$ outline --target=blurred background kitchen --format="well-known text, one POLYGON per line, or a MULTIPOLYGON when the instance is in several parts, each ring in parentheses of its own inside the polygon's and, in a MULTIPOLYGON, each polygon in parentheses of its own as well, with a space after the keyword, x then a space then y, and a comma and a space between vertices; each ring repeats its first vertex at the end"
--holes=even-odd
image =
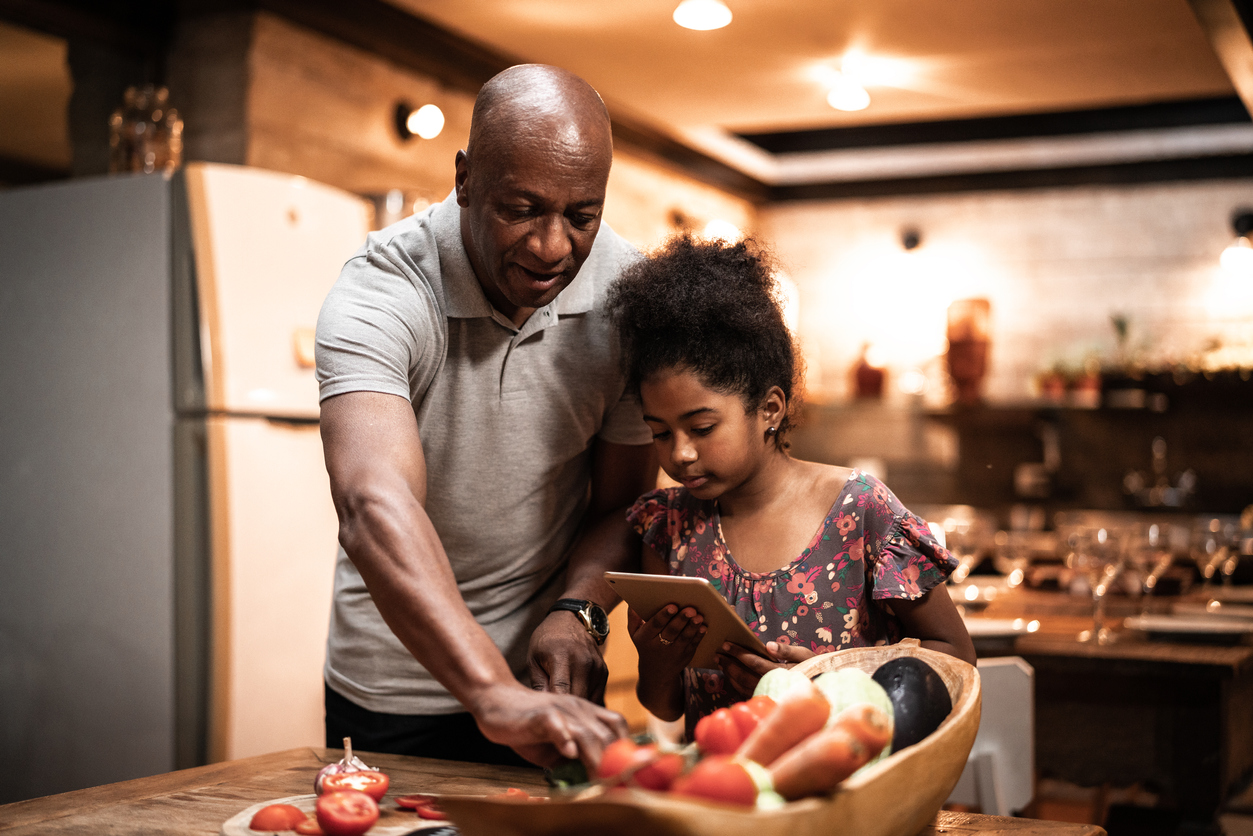
MULTIPOLYGON (((615 149, 605 220, 643 250, 679 231, 728 238, 753 235, 774 247, 809 375, 796 455, 871 470, 945 535, 962 564, 951 585, 984 657, 1020 672, 1033 701, 1005 697, 1007 742, 979 745, 954 805, 1105 824, 1111 832, 1253 832, 1253 644, 1253 244, 1252 4, 1243 0, 794 0, 642 0, 589 3, 566 0, 256 0, 165 2, 0 1, 0 289, 5 351, 0 458, 0 802, 320 741, 320 663, 333 558, 334 515, 324 498, 308 338, 318 300, 363 235, 446 196, 479 84, 522 60, 561 64, 598 88, 614 117, 615 149), (54 351, 103 317, 142 240, 160 297, 151 367, 118 369, 98 355, 107 340, 54 351), (126 426, 130 384, 157 401, 158 442, 157 485, 142 496, 125 493, 133 456, 82 470, 64 459, 117 443, 93 421, 56 422, 98 407, 126 426), (265 341, 277 341, 274 377, 301 375, 290 401, 245 402, 271 384, 236 380, 265 341), (250 273, 267 237, 321 260, 288 277, 250 273), (276 431, 247 448, 219 426, 257 419, 276 431), (103 502, 157 525, 142 546, 103 502), (137 609, 131 571, 143 575, 160 607, 137 609), (87 379, 106 379, 111 399, 68 396, 87 379), (41 319, 41 289, 58 294, 60 315, 41 319), (155 645, 136 650, 121 634, 161 636, 155 645), (121 244, 97 250, 92 231, 121 244)), ((620 609, 610 650, 610 703, 641 729, 649 722, 633 699, 634 660, 620 609)))

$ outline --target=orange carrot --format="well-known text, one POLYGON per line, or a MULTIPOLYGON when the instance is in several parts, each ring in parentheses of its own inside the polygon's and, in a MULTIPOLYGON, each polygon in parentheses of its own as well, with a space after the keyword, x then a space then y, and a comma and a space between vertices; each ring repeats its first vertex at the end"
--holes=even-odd
POLYGON ((860 703, 848 707, 828 722, 828 727, 844 726, 867 747, 872 750, 871 759, 891 741, 893 732, 891 721, 886 712, 874 704, 868 703, 860 703))
POLYGON ((783 754, 823 727, 830 713, 830 704, 821 691, 806 678, 798 676, 796 685, 776 698, 777 706, 760 721, 737 751, 736 756, 769 766, 783 754))
POLYGON ((828 793, 842 781, 871 759, 876 752, 865 746, 845 724, 825 729, 811 736, 778 759, 769 769, 775 791, 787 800, 828 793))

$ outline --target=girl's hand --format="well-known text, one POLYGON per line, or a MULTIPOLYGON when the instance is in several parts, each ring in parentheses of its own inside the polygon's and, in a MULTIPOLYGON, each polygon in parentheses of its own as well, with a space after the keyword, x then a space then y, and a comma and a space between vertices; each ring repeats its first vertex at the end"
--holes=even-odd
POLYGON ((728 681, 734 689, 746 697, 751 696, 762 676, 772 668, 789 668, 816 655, 813 651, 799 646, 785 645, 772 641, 765 644, 770 657, 764 657, 740 646, 724 643, 718 657, 719 665, 728 681))
POLYGON ((649 666, 677 675, 689 664, 707 629, 702 616, 694 607, 684 607, 681 611, 676 604, 668 604, 646 622, 632 610, 628 610, 628 629, 641 659, 649 666))

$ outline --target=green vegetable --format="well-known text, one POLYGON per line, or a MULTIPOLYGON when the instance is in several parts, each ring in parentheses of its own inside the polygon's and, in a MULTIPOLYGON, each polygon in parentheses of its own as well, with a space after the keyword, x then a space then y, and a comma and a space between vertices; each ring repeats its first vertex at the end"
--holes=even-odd
POLYGON ((570 759, 557 764, 544 770, 544 776, 550 786, 560 789, 569 789, 590 783, 590 779, 584 764, 579 759, 570 759))
POLYGON ((754 691, 753 696, 768 696, 777 701, 795 686, 798 679, 805 679, 804 675, 789 668, 776 668, 769 671, 761 677, 754 691))
MULTIPOLYGON (((870 675, 859 669, 849 667, 823 673, 814 679, 814 683, 826 697, 831 705, 831 712, 827 726, 831 725, 840 713, 851 706, 863 703, 869 703, 881 709, 887 714, 890 723, 894 723, 894 709, 892 701, 884 687, 870 675)), ((888 756, 893 748, 890 742, 871 763, 872 764, 888 756)))
POLYGON ((757 791, 755 806, 757 810, 771 810, 780 808, 786 804, 786 800, 774 790, 772 777, 770 771, 765 767, 751 760, 740 761, 753 781, 757 791))

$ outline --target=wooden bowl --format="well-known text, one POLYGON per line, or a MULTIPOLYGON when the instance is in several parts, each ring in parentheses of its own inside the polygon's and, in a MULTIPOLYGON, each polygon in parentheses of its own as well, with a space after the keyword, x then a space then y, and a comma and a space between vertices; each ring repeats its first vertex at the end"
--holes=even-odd
POLYGON ((933 819, 959 779, 976 736, 980 717, 980 681, 976 668, 953 657, 918 647, 915 642, 881 647, 855 648, 817 656, 796 667, 810 677, 825 671, 854 666, 872 674, 881 664, 901 656, 914 656, 929 664, 942 678, 950 694, 954 708, 937 730, 920 742, 895 753, 849 778, 831 796, 799 800, 774 811, 757 811, 635 789, 618 790, 590 799, 566 802, 558 797, 546 803, 448 796, 441 798, 441 806, 464 836, 587 836, 605 834, 612 836, 750 836, 912 836, 933 819))

